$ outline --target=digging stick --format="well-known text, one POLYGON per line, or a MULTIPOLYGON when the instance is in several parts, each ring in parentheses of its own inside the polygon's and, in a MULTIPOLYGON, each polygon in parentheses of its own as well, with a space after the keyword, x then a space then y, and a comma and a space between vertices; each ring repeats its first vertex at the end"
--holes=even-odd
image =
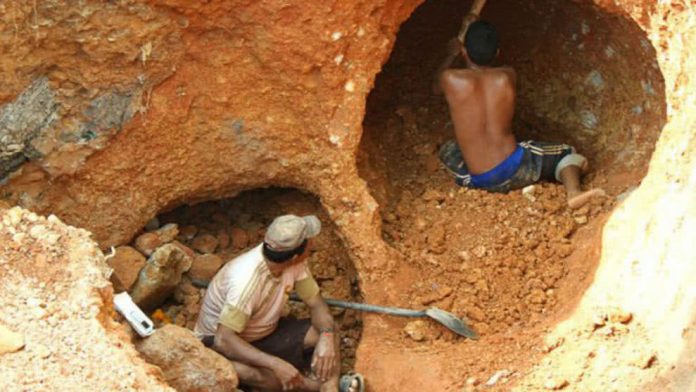
POLYGON ((457 38, 462 44, 464 41, 465 35, 469 25, 471 22, 468 17, 471 15, 475 15, 478 18, 487 0, 474 0, 474 1, 467 15, 463 18, 462 25, 458 34, 457 38))

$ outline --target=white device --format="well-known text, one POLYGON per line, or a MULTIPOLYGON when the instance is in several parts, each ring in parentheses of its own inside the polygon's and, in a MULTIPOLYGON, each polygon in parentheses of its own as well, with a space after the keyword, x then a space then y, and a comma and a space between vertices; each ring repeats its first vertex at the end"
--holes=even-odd
POLYGON ((130 296, 127 292, 123 292, 114 296, 114 304, 117 311, 124 316, 135 331, 142 337, 147 337, 155 332, 154 325, 151 319, 135 304, 130 296))

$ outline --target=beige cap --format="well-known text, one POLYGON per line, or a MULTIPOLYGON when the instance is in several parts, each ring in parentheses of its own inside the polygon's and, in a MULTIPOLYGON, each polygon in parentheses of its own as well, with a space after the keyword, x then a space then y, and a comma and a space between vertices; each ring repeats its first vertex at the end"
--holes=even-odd
POLYGON ((305 239, 316 236, 321 231, 321 222, 316 216, 312 215, 301 217, 293 215, 284 215, 274 219, 266 232, 264 241, 271 249, 279 252, 292 250, 300 246, 305 239))

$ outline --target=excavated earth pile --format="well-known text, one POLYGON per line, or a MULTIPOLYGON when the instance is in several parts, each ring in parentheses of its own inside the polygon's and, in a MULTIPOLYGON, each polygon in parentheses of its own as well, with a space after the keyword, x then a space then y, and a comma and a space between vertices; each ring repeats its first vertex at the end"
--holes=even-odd
MULTIPOLYGON (((188 336, 203 292, 190 279, 209 276, 224 262, 260 240, 263 228, 274 215, 287 212, 319 214, 327 229, 310 263, 326 295, 415 308, 437 306, 466 318, 482 334, 479 341, 459 339, 430 322, 336 312, 343 324, 344 369, 354 365, 368 379, 368 390, 523 390, 695 390, 696 260, 691 249, 696 226, 696 141, 695 92, 696 8, 683 0, 494 1, 487 5, 482 16, 500 27, 503 61, 517 69, 519 94, 514 126, 519 137, 571 143, 589 157, 592 169, 585 183, 604 188, 609 195, 576 212, 566 209, 562 187, 551 183, 503 195, 458 189, 439 167, 435 151, 453 133, 443 98, 430 95, 431 76, 469 4, 452 1, 303 2, 215 0, 201 3, 175 0, 98 2, 53 1, 0 3, 0 199, 83 229, 75 229, 18 208, 2 211, 0 234, 0 350, 0 385, 6 389, 136 389, 197 388, 176 383, 211 354, 188 336), (112 287, 144 298, 158 325, 167 324, 158 341, 179 340, 172 355, 127 334, 112 309, 108 265, 113 266, 112 287), (140 286, 161 275, 168 279, 158 290, 140 286), (197 354, 187 364, 175 359, 181 350, 197 354)), ((236 386, 236 377, 217 356, 212 383, 236 386)))

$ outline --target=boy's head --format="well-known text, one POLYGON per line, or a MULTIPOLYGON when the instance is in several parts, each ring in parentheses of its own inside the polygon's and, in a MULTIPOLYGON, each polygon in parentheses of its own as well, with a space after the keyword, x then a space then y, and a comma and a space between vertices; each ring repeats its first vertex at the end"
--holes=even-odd
POLYGON ((490 65, 498 54, 499 44, 499 37, 496 28, 490 23, 483 21, 477 21, 469 25, 464 41, 464 46, 466 54, 471 61, 477 65, 486 66, 490 65))

